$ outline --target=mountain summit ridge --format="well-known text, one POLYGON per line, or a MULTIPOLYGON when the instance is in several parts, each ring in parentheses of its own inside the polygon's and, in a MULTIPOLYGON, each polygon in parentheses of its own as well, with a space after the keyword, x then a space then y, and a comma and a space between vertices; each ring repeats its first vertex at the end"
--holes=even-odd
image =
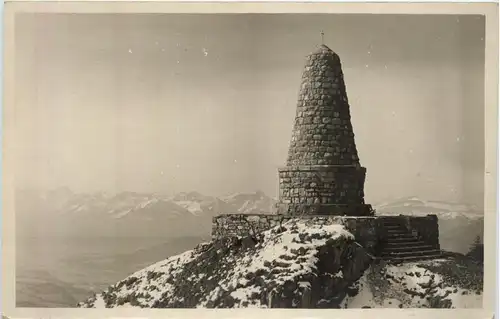
MULTIPOLYGON (((197 191, 181 192, 171 195, 162 195, 158 193, 136 192, 127 191, 115 193, 99 192, 81 193, 73 192, 69 187, 60 187, 49 191, 27 190, 17 190, 16 194, 19 200, 36 200, 48 203, 51 207, 51 211, 55 213, 72 213, 89 211, 93 209, 103 210, 107 208, 108 215, 113 215, 113 212, 122 212, 128 210, 132 211, 139 208, 145 208, 150 205, 161 201, 177 203, 182 203, 181 207, 185 208, 188 202, 209 204, 209 202, 228 204, 233 207, 220 207, 222 211, 216 213, 241 213, 246 214, 259 213, 272 213, 277 199, 260 190, 253 192, 237 192, 229 195, 213 196, 205 195, 197 191), (258 202, 253 210, 240 209, 243 205, 248 206, 248 201, 258 202)), ((407 196, 384 201, 374 205, 377 212, 382 214, 393 213, 398 213, 406 208, 405 214, 420 207, 426 213, 433 213, 438 214, 452 212, 483 217, 483 211, 477 206, 465 203, 456 203, 447 201, 425 200, 415 196, 407 196)), ((196 209, 186 211, 193 213, 197 211, 196 209)))
POLYGON ((244 308, 248 307, 263 308, 412 308, 416 307, 441 308, 482 307, 482 268, 469 261, 450 256, 428 261, 412 262, 396 265, 387 264, 382 261, 373 263, 372 258, 355 240, 354 236, 341 224, 329 224, 311 223, 297 218, 263 232, 261 237, 227 237, 207 243, 200 244, 193 249, 169 258, 138 271, 117 283, 81 302, 76 306, 84 308, 108 308, 129 307, 152 308, 244 308), (466 272, 463 279, 452 274, 466 272), (454 269, 450 276, 449 267, 454 269))

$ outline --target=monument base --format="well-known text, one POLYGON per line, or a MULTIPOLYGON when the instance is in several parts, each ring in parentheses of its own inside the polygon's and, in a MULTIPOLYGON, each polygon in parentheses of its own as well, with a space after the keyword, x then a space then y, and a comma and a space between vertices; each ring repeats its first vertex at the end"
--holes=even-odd
POLYGON ((280 203, 276 205, 276 214, 282 215, 293 216, 325 215, 332 216, 374 216, 374 211, 371 205, 367 204, 350 205, 332 204, 286 204, 280 203))
POLYGON ((235 214, 223 214, 213 218, 212 231, 212 239, 214 240, 229 236, 235 236, 242 237, 255 235, 294 219, 304 220, 308 223, 320 223, 324 225, 335 224, 343 225, 370 254, 380 256, 386 248, 396 248, 397 253, 403 253, 409 256, 429 257, 429 250, 440 251, 438 219, 436 215, 418 216, 407 216, 403 215, 397 216, 342 216, 306 215, 300 216, 259 214, 261 215, 235 214), (387 245, 388 241, 393 241, 392 247, 387 245), (397 242, 401 236, 406 240, 397 242), (399 229, 400 234, 395 234, 395 229, 399 229))
POLYGON ((279 169, 279 205, 285 205, 291 208, 285 208, 283 214, 289 215, 288 211, 295 215, 294 211, 310 215, 315 214, 338 215, 350 215, 367 216, 369 209, 364 203, 364 186, 366 170, 364 167, 353 165, 306 165, 304 166, 287 166, 279 169))

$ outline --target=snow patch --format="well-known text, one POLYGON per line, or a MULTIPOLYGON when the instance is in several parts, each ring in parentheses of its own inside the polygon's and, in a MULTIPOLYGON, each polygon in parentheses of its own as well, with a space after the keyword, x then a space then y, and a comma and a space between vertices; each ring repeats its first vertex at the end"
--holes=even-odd
POLYGON ((410 262, 397 265, 387 265, 381 269, 369 268, 358 282, 359 290, 356 296, 344 298, 342 305, 343 308, 360 308, 364 307, 377 308, 427 308, 432 307, 431 300, 446 300, 451 301, 450 308, 482 308, 482 294, 476 294, 475 292, 448 284, 442 276, 423 267, 423 264, 436 265, 448 261, 445 259, 437 259, 435 260, 418 262, 410 262), (380 271, 380 275, 388 284, 388 286, 380 285, 380 281, 375 281, 369 276, 377 275, 376 271, 380 271))
MULTIPOLYGON (((181 282, 190 283, 184 289, 205 281, 216 281, 218 286, 199 296, 197 307, 206 307, 221 300, 222 295, 234 298, 234 307, 254 307, 267 308, 267 304, 262 303, 260 296, 264 293, 278 293, 284 284, 296 281, 298 290, 311 289, 311 284, 307 280, 316 274, 317 255, 319 247, 323 247, 327 241, 336 240, 340 238, 354 240, 354 236, 341 225, 334 224, 326 225, 311 224, 304 220, 290 220, 281 226, 277 226, 262 233, 263 239, 250 249, 235 255, 226 253, 218 255, 217 271, 209 274, 205 273, 193 272, 194 267, 211 267, 206 261, 207 256, 220 253, 224 246, 217 248, 211 244, 202 244, 195 249, 154 264, 134 273, 107 290, 97 295, 97 299, 108 300, 112 298, 112 306, 131 306, 130 299, 134 300, 133 306, 151 307, 159 302, 169 304, 181 302, 178 289, 181 282), (206 252, 210 255, 203 254, 206 249, 215 249, 206 252), (252 279, 259 277, 258 282, 252 279)), ((342 272, 337 272, 336 277, 342 276, 342 272)), ((94 307, 100 304, 94 301, 94 307)), ((88 302, 79 305, 85 306, 88 302)))

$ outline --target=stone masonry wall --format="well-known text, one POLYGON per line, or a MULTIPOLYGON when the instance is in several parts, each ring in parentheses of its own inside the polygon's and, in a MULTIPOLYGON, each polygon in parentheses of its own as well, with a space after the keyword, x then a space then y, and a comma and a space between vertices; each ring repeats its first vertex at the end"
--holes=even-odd
POLYGON ((322 46, 307 57, 303 73, 301 86, 297 104, 296 116, 286 165, 350 165, 359 166, 359 160, 355 142, 345 84, 339 56, 326 46, 322 46))
MULTIPOLYGON (((356 241, 364 247, 370 254, 377 254, 379 247, 379 243, 384 242, 387 235, 383 223, 385 216, 368 216, 364 217, 323 215, 325 216, 304 216, 299 218, 305 219, 309 219, 311 223, 330 224, 341 224, 356 237, 356 241)), ((285 215, 264 215, 227 214, 214 217, 212 227, 212 238, 216 239, 224 237, 237 236, 245 237, 250 235, 255 236, 268 229, 282 224, 289 220, 297 217, 285 215)), ((438 221, 436 215, 429 215, 420 217, 410 216, 399 216, 405 220, 406 226, 416 230, 423 241, 439 249, 439 242, 438 221)))
POLYGON ((328 215, 334 213, 346 213, 348 216, 350 208, 358 210, 357 215, 364 215, 359 204, 364 204, 364 192, 363 188, 365 180, 365 168, 348 166, 347 167, 337 166, 319 166, 311 167, 306 166, 304 167, 287 167, 279 170, 280 193, 279 191, 280 203, 284 206, 294 206, 318 204, 318 209, 308 212, 306 207, 303 209, 294 209, 290 212, 285 212, 281 211, 278 213, 289 213, 293 215, 300 213, 307 214, 321 214, 328 215))
MULTIPOLYGON (((215 239, 228 236, 246 236, 251 235, 255 236, 259 233, 268 229, 282 224, 296 217, 281 215, 255 215, 229 214, 227 215, 220 215, 213 218, 212 238, 215 239)), ((368 217, 326 216, 305 216, 301 218, 309 219, 311 223, 330 224, 342 224, 352 233, 356 236, 358 242, 370 253, 374 253, 378 243, 378 235, 376 231, 378 223, 376 219, 368 217)))
POLYGON ((303 73, 293 129, 287 159, 286 166, 279 170, 280 192, 277 213, 289 215, 337 215, 366 216, 372 213, 371 207, 364 202, 364 187, 366 171, 360 164, 356 147, 341 62, 339 56, 325 45, 321 46, 307 57, 303 73))

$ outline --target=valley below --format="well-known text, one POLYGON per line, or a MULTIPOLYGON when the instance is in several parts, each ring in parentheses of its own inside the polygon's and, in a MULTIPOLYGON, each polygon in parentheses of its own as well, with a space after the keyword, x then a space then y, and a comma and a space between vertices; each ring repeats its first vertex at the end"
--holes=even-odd
POLYGON ((74 238, 69 240, 61 237, 46 238, 42 241, 35 238, 25 238, 17 241, 16 272, 16 302, 18 307, 74 307, 78 301, 85 299, 95 291, 99 291, 134 272, 162 259, 185 251, 209 239, 205 237, 186 237, 173 238, 149 237, 121 238, 74 238))

